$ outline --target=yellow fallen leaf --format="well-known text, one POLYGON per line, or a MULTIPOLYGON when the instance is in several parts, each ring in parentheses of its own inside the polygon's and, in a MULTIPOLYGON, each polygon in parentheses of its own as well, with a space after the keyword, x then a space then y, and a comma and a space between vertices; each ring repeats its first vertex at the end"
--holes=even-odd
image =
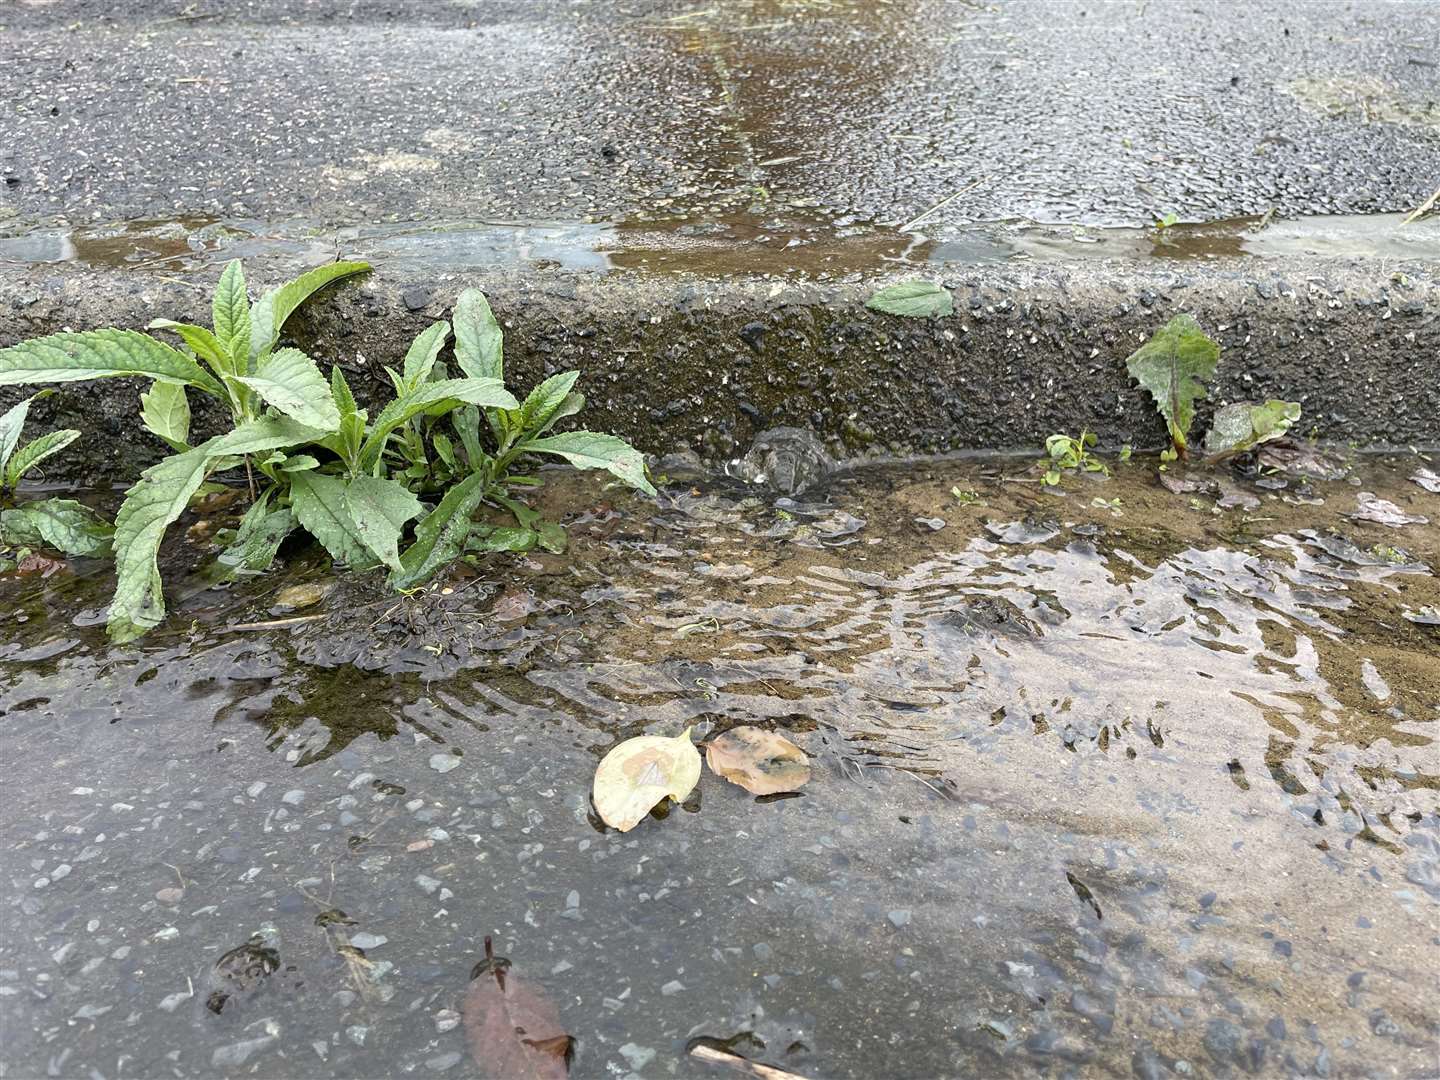
POLYGON ((807 757, 802 750, 783 736, 754 726, 742 725, 729 730, 709 741, 706 750, 706 762, 715 773, 757 795, 764 795, 795 791, 809 781, 811 774, 807 757))
POLYGON ((623 832, 633 829, 666 796, 682 801, 698 783, 701 771, 700 757, 692 742, 689 728, 679 737, 643 736, 627 740, 615 747, 602 759, 594 777, 593 798, 597 812, 606 824, 623 832))

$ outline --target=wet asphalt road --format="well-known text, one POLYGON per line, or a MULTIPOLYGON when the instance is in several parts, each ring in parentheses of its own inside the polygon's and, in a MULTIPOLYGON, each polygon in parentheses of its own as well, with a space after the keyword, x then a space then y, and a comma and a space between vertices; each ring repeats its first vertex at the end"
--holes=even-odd
POLYGON ((1187 221, 1251 214, 1358 213, 1411 209, 1440 183, 1440 4, 945 3, 941 0, 740 0, 591 3, 534 2, 230 3, 219 0, 58 0, 0 7, 0 233, 48 222, 208 216, 311 220, 323 225, 410 219, 508 220, 809 218, 902 223, 949 198, 929 220, 934 226, 995 218, 1133 225, 1170 212, 1187 221))

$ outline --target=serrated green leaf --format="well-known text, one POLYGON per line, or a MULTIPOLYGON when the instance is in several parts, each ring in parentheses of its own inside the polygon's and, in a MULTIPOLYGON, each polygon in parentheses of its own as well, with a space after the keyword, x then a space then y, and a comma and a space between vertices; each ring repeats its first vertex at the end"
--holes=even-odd
POLYGON ((298 349, 286 348, 263 357, 254 375, 237 377, 237 381, 251 388, 270 406, 301 423, 328 433, 336 431, 340 424, 340 414, 331 393, 330 385, 320 372, 315 362, 298 349))
POLYGON ((954 307, 952 294, 942 286, 929 281, 910 281, 882 288, 871 297, 866 306, 883 313, 906 317, 942 317, 952 315, 954 307))
POLYGON ((457 468, 457 461, 455 457, 453 443, 444 433, 436 431, 433 435, 431 441, 436 454, 444 465, 453 473, 457 468))
POLYGON ((497 491, 490 495, 491 501, 508 510, 515 518, 520 527, 528 529, 534 528, 541 519, 541 513, 528 506, 497 491))
POLYGON ((201 574, 213 586, 250 573, 264 573, 275 560, 275 554, 295 527, 295 515, 285 507, 271 511, 271 493, 275 488, 267 488, 245 513, 230 543, 201 574))
POLYGON ((520 552, 533 550, 537 543, 538 537, 536 532, 529 528, 510 526, 502 526, 490 530, 483 536, 472 536, 467 543, 467 549, 482 553, 520 552))
POLYGON ((36 466, 44 459, 58 452, 80 437, 80 431, 73 429, 61 429, 39 437, 17 451, 9 461, 4 472, 5 487, 15 489, 23 475, 36 466))
POLYGON ((26 503, 17 508, 29 521, 46 545, 69 556, 88 557, 104 557, 110 554, 114 529, 111 525, 87 507, 73 500, 55 498, 26 503))
POLYGON ((346 506, 361 538, 367 549, 395 572, 402 571, 398 549, 399 540, 407 523, 422 514, 423 508, 417 497, 401 484, 392 480, 361 475, 350 481, 345 490, 346 506))
POLYGON ((0 510, 0 549, 8 548, 37 547, 44 544, 44 539, 34 521, 21 508, 13 509, 0 510))
POLYGON ((1192 315, 1182 314, 1176 316, 1126 359, 1127 370, 1152 396, 1166 421, 1175 447, 1183 450, 1194 415, 1195 402, 1207 395, 1203 381, 1212 378, 1219 359, 1219 346, 1206 335, 1192 315))
POLYGON ((471 470, 479 470, 487 457, 480 442, 480 410, 472 406, 465 406, 454 411, 451 415, 451 422, 461 441, 471 470))
POLYGON ((180 323, 165 319, 156 319, 147 325, 147 329, 162 329, 169 330, 179 335, 188 346, 218 374, 238 374, 233 360, 226 353, 224 348, 211 330, 202 326, 180 323))
POLYGON ((319 541, 336 561, 355 569, 373 566, 377 561, 368 548, 365 537, 351 514, 346 498, 346 481, 317 472, 301 472, 291 475, 291 507, 302 526, 319 541))
POLYGON ((389 403, 376 419, 361 451, 362 471, 370 471, 378 460, 390 433, 418 413, 430 411, 437 406, 468 404, 491 408, 518 409, 518 404, 498 380, 490 378, 466 378, 425 383, 389 403))
POLYGON ((577 370, 558 374, 547 378, 533 389, 520 407, 520 425, 522 431, 532 431, 543 427, 560 408, 570 393, 580 374, 577 370))
POLYGON ((553 454, 564 458, 578 469, 604 469, 630 485, 652 496, 657 494, 645 475, 643 455, 624 440, 612 435, 586 431, 564 433, 535 440, 525 444, 525 450, 529 452, 553 454))
POLYGON ((573 391, 564 398, 560 405, 539 428, 537 434, 544 434, 556 425, 560 420, 576 414, 583 410, 586 400, 584 394, 578 391, 573 391))
POLYGON ((503 379, 503 333, 483 293, 476 289, 466 289, 458 297, 453 313, 456 362, 467 377, 475 379, 503 379))
POLYGON ((203 573, 205 580, 212 584, 219 584, 244 575, 263 572, 270 567, 283 541, 296 526, 294 515, 290 508, 270 509, 271 489, 267 489, 242 518, 231 543, 203 573))
POLYGON ((314 441, 322 434, 286 417, 268 417, 247 424, 183 453, 176 454, 147 469, 128 492, 116 520, 114 541, 117 569, 117 584, 106 627, 113 641, 127 643, 159 624, 165 613, 163 590, 156 557, 166 529, 184 510, 209 471, 227 458, 314 441))
POLYGON ((33 395, 12 406, 0 419, 0 477, 6 473, 8 464, 21 436, 30 405, 39 395, 33 395))
POLYGON ((406 389, 415 387, 428 380, 441 351, 450 336, 450 324, 443 320, 433 324, 418 335, 408 351, 403 364, 403 382, 406 389))
POLYGON ((59 383, 120 376, 143 376, 162 381, 195 386, 207 392, 223 396, 223 387, 190 357, 140 332, 114 329, 102 329, 75 333, 60 333, 23 342, 0 351, 0 385, 30 383, 59 383))
POLYGON ((1282 437, 1301 416, 1300 403, 1271 399, 1261 405, 1238 403, 1225 406, 1216 412, 1210 429, 1207 433, 1204 446, 1206 454, 1213 457, 1228 456, 1247 451, 1263 443, 1282 437))
POLYGON ((156 382, 146 391, 141 394, 141 417, 145 427, 177 451, 182 452, 189 449, 188 443, 191 415, 185 388, 177 384, 156 382))
POLYGON ((485 495, 483 477, 477 472, 448 490, 437 506, 415 526, 415 541, 401 556, 401 568, 389 577, 392 588, 403 590, 420 585, 461 553, 472 526, 471 516, 481 503, 485 495))
POLYGON ((355 413, 357 409, 356 401, 340 367, 337 365, 332 367, 331 383, 332 397, 342 417, 355 413))
POLYGON ((231 372, 241 374, 248 368, 248 358, 250 354, 251 324, 250 305, 241 261, 237 259, 230 261, 223 270, 212 301, 212 317, 215 337, 232 362, 231 372))
POLYGON ((563 554, 568 546, 568 535, 562 525, 552 522, 540 522, 535 529, 539 546, 545 550, 554 554, 563 554))
POLYGON ((266 293, 251 309, 252 330, 250 356, 253 364, 263 352, 274 348, 285 322, 295 310, 316 292, 332 282, 367 271, 372 268, 366 262, 336 262, 314 269, 283 285, 266 293))

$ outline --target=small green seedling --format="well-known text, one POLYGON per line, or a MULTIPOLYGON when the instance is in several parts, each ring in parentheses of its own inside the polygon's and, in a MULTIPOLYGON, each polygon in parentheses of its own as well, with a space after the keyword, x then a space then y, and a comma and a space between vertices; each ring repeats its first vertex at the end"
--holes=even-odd
POLYGON ((1100 473, 1109 476, 1109 467, 1089 450, 1096 445, 1097 439, 1095 434, 1082 429, 1082 434, 1077 438, 1061 433, 1051 435, 1046 441, 1046 457, 1040 460, 1045 467, 1044 484, 1052 487, 1059 486, 1064 472, 1100 473))

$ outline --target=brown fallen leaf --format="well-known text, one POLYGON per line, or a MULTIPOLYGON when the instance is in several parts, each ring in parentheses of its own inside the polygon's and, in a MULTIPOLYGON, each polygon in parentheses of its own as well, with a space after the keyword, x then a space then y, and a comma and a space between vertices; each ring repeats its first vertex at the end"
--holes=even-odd
POLYGON ((706 761, 713 772, 758 796, 796 791, 810 780, 811 773, 807 757, 801 749, 780 734, 752 726, 743 725, 731 729, 709 741, 706 747, 706 761))
POLYGON ((510 960, 494 956, 491 937, 485 937, 485 959, 475 966, 462 1006, 463 1022, 471 1055, 483 1073, 498 1080, 562 1080, 567 1077, 573 1054, 573 1039, 562 1029, 557 1008, 511 972, 510 960))

